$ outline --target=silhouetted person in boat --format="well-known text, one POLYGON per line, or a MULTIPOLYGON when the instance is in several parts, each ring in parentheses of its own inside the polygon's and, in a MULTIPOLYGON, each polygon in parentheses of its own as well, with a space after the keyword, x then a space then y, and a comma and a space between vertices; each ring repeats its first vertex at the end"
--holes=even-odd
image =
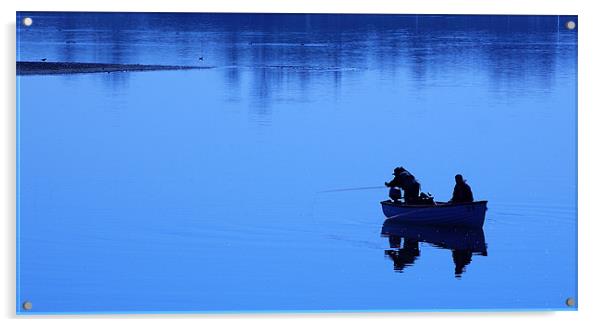
POLYGON ((463 176, 458 173, 455 177, 456 184, 454 188, 453 196, 450 202, 454 203, 458 203, 473 202, 474 200, 472 192, 470 187, 463 178, 463 176))
POLYGON ((417 181, 414 176, 402 167, 395 168, 393 173, 394 177, 390 182, 385 182, 385 186, 390 187, 389 196, 394 202, 398 202, 401 197, 400 187, 404 192, 404 196, 405 202, 410 204, 418 200, 419 196, 420 189, 420 185, 417 181))

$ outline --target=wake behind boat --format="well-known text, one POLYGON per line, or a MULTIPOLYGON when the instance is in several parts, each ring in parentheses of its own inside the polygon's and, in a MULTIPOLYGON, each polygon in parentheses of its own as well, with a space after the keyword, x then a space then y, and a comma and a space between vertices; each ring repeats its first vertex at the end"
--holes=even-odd
POLYGON ((409 204, 389 200, 381 202, 383 213, 389 219, 399 220, 400 222, 430 225, 455 226, 462 226, 472 228, 482 228, 484 221, 487 208, 487 201, 479 201, 463 203, 433 202, 435 204, 409 204))

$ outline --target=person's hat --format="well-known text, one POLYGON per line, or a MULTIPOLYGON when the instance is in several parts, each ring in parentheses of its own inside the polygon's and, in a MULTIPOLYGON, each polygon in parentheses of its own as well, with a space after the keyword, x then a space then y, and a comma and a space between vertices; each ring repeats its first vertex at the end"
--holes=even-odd
POLYGON ((393 175, 397 175, 405 171, 406 170, 402 167, 398 167, 394 169, 393 175))

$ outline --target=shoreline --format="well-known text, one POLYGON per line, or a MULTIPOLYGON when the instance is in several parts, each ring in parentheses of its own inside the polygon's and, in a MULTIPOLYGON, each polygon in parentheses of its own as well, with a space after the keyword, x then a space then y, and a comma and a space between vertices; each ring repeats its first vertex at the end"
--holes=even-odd
POLYGON ((215 67, 209 66, 183 66, 161 65, 126 64, 85 63, 75 62, 44 62, 16 61, 16 76, 33 75, 49 75, 68 74, 91 73, 131 72, 150 71, 173 70, 211 69, 215 67))

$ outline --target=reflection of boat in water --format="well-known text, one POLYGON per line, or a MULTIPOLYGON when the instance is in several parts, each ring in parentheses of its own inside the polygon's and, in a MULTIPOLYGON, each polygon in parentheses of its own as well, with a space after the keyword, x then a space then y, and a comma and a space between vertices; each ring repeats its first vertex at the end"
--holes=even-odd
POLYGON ((386 217, 392 219, 396 219, 408 223, 413 223, 427 225, 456 226, 461 226, 475 228, 482 228, 484 222, 485 216, 487 201, 479 201, 467 203, 458 203, 436 202, 433 204, 407 204, 388 200, 381 202, 383 212, 386 217))
POLYGON ((385 250, 385 254, 394 261, 394 270, 401 272, 405 267, 413 264, 420 255, 419 242, 428 243, 438 248, 451 250, 454 264, 456 277, 460 277, 465 270, 465 268, 472 260, 472 254, 487 256, 487 246, 482 228, 475 229, 471 228, 416 225, 412 224, 406 224, 395 219, 389 219, 384 222, 381 232, 382 236, 389 238, 390 247, 394 249, 385 250))
POLYGON ((453 227, 439 226, 441 227, 408 224, 392 219, 388 219, 383 224, 381 232, 382 236, 394 236, 411 239, 432 244, 440 248, 448 249, 469 250, 485 255, 487 250, 483 229, 481 228, 476 229, 460 227, 453 227))

